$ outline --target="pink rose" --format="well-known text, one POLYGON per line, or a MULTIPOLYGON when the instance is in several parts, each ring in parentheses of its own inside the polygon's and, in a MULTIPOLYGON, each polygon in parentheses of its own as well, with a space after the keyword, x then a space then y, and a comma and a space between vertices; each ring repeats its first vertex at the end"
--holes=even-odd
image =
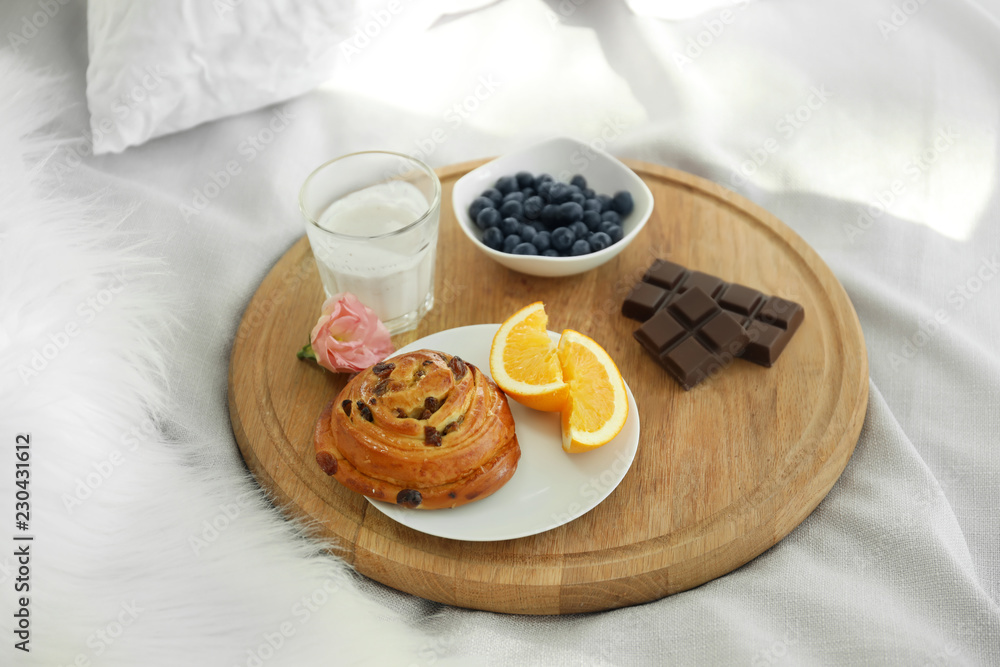
POLYGON ((373 311, 358 300, 353 294, 345 292, 331 296, 323 305, 321 316, 311 333, 311 347, 318 364, 334 372, 350 371, 355 372, 363 370, 385 358, 394 351, 389 332, 373 311))

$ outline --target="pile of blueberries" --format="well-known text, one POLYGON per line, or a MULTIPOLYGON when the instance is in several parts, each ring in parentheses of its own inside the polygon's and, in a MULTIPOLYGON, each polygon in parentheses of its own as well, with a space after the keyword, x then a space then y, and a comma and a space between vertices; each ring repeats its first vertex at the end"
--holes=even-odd
POLYGON ((611 196, 595 193, 580 174, 574 175, 568 184, 557 181, 549 174, 544 173, 536 177, 529 172, 521 171, 512 176, 504 176, 472 202, 469 208, 470 217, 482 232, 482 241, 488 247, 505 253, 559 257, 583 255, 605 249, 623 238, 622 221, 634 210, 634 200, 628 191, 620 191, 611 196))

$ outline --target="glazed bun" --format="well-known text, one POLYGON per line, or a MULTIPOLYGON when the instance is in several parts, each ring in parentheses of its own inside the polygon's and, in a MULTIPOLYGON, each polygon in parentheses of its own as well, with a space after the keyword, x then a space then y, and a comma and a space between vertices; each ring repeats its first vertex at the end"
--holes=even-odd
POLYGON ((355 376, 326 408, 317 422, 314 438, 317 464, 347 488, 369 497, 417 509, 435 509, 459 506, 493 494, 513 476, 521 453, 506 395, 474 365, 442 352, 421 350, 383 361, 355 376))

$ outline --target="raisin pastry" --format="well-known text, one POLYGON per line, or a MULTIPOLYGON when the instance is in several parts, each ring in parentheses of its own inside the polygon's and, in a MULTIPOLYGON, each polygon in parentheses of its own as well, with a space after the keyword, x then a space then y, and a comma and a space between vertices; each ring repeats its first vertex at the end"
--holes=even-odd
POLYGON ((317 422, 314 439, 317 464, 345 487, 368 497, 418 509, 456 507, 495 493, 514 474, 520 455, 512 416, 504 393, 479 369, 456 356, 429 350, 420 350, 384 361, 356 375, 327 407, 317 422))

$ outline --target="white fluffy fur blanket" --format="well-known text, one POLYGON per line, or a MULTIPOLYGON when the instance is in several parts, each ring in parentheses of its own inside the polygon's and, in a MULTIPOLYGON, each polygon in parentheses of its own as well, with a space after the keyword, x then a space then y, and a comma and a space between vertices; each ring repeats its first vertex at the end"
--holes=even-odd
POLYGON ((355 575, 278 515, 249 478, 212 472, 199 464, 200 443, 165 437, 160 426, 169 409, 169 388, 165 386, 161 362, 170 346, 170 306, 155 288, 163 267, 115 225, 128 214, 101 202, 62 199, 46 175, 45 158, 56 144, 40 135, 60 104, 56 82, 18 68, 0 51, 0 445, 0 592, 1 665, 241 666, 390 664, 407 665, 420 660, 434 642, 403 623, 397 615, 357 593, 355 575), (15 442, 18 434, 31 435, 27 473, 16 478, 15 442), (28 529, 15 527, 15 492, 30 493, 28 529), (27 625, 25 652, 15 648, 17 624, 27 625), (14 553, 19 546, 28 548, 23 571, 14 553), (15 536, 34 536, 33 541, 14 541, 15 536))

